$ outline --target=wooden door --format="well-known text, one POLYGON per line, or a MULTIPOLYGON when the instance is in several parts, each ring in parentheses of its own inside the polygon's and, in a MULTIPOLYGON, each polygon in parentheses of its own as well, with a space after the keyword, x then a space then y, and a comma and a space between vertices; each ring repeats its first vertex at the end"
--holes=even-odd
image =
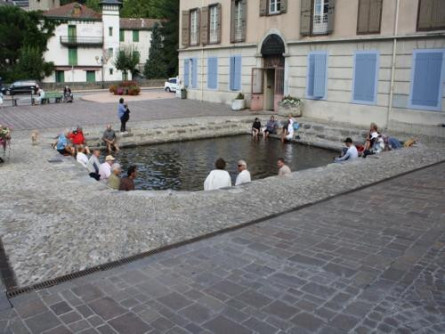
POLYGON ((264 106, 264 68, 252 68, 251 87, 251 110, 254 111, 263 110, 264 106))

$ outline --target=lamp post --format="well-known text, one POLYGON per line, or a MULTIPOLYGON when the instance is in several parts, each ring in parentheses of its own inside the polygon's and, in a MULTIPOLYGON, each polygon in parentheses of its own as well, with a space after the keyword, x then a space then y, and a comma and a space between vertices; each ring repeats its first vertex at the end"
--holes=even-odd
POLYGON ((101 65, 101 73, 102 85, 102 89, 104 89, 105 88, 104 83, 104 65, 107 63, 108 59, 107 57, 103 56, 100 57, 98 56, 95 57, 97 64, 101 65))

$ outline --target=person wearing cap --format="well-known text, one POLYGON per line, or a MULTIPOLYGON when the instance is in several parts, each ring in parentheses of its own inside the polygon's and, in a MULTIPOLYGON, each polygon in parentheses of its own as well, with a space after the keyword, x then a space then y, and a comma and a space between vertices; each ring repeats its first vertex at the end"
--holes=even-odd
POLYGON ((277 161, 278 172, 278 176, 290 176, 291 174, 291 169, 285 164, 285 160, 283 158, 279 158, 277 161))
POLYGON ((121 181, 120 176, 122 169, 120 164, 118 163, 114 163, 111 168, 112 173, 111 174, 108 179, 107 184, 110 188, 117 190, 119 190, 120 183, 121 181))
POLYGON ((100 165, 99 170, 100 179, 104 181, 107 181, 111 174, 111 168, 113 164, 115 159, 112 155, 108 155, 105 159, 105 162, 100 165))
POLYGON ((250 173, 247 169, 247 163, 243 160, 239 160, 237 165, 239 173, 237 176, 236 180, 235 185, 238 185, 251 182, 251 177, 250 173))
POLYGON ((352 139, 348 137, 344 142, 347 148, 346 152, 340 157, 335 158, 335 162, 349 161, 354 160, 358 158, 358 152, 356 147, 353 143, 352 139))
POLYGON ((215 165, 216 169, 212 170, 207 177, 204 183, 204 190, 213 190, 232 186, 231 179, 229 173, 225 170, 226 162, 222 158, 216 159, 215 165))

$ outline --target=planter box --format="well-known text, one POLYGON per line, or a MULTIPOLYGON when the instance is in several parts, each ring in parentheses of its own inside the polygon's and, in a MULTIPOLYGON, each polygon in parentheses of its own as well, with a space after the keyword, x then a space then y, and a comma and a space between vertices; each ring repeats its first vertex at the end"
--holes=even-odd
POLYGON ((302 104, 298 105, 300 106, 292 107, 287 107, 279 106, 278 110, 278 114, 281 116, 287 116, 290 114, 294 117, 301 117, 302 115, 302 104))
POLYGON ((244 110, 245 108, 245 100, 243 99, 236 99, 232 100, 232 110, 237 111, 244 110))

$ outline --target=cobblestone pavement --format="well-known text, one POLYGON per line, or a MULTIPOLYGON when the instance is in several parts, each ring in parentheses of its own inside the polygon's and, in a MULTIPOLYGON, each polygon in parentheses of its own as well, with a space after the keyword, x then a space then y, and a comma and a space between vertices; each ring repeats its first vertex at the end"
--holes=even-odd
MULTIPOLYGON (((100 125, 110 123, 118 124, 117 111, 118 98, 115 98, 115 103, 101 103, 109 99, 109 93, 95 94, 95 98, 99 103, 95 103, 90 101, 76 100, 71 104, 52 104, 35 106, 25 105, 14 107, 6 107, 0 110, 0 124, 8 124, 13 126, 15 130, 25 130, 55 128, 73 127, 78 124, 83 126, 100 125)), ((174 94, 170 94, 170 98, 157 98, 156 92, 163 96, 167 94, 160 90, 152 93, 152 99, 144 101, 131 101, 129 96, 127 99, 131 113, 131 118, 128 124, 129 129, 134 124, 141 121, 158 120, 189 117, 236 115, 241 113, 232 111, 229 106, 222 104, 213 104, 191 100, 183 100, 175 98, 174 94)))
POLYGON ((73 280, 50 288, 11 298, 12 310, 5 305, 0 315, 1 331, 7 333, 232 333, 386 333, 445 333, 445 163, 437 165, 396 178, 237 230, 167 251, 112 269, 73 280))

